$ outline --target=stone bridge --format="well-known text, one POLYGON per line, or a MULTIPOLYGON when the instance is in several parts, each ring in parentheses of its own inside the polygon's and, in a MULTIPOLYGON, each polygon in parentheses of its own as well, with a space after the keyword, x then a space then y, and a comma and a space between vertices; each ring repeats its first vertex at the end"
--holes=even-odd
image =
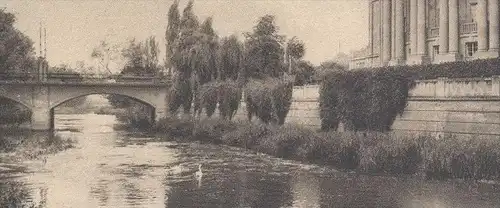
POLYGON ((78 97, 96 94, 112 94, 125 96, 131 98, 151 107, 154 109, 151 116, 154 120, 164 116, 167 111, 167 101, 166 99, 168 91, 169 83, 163 83, 151 82, 147 83, 121 82, 116 83, 104 82, 89 83, 83 82, 68 83, 66 82, 18 82, 0 81, 0 96, 18 102, 32 111, 31 126, 32 130, 51 130, 54 126, 54 108, 67 101, 78 97))

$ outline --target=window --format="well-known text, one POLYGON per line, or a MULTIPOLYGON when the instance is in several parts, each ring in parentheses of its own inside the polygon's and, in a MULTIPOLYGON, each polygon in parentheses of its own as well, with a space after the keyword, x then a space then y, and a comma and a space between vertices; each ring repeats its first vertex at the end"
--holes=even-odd
POLYGON ((432 48, 432 53, 433 51, 432 55, 433 60, 436 56, 437 55, 439 54, 439 45, 434 45, 432 48))
POLYGON ((438 1, 436 0, 427 0, 427 11, 428 27, 431 28, 438 28, 439 26, 439 8, 438 1))
POLYGON ((477 41, 473 42, 466 42, 465 45, 465 56, 470 57, 474 55, 477 51, 478 49, 478 45, 477 41))
POLYGON ((460 23, 470 23, 475 22, 475 19, 477 0, 459 0, 459 17, 460 23))

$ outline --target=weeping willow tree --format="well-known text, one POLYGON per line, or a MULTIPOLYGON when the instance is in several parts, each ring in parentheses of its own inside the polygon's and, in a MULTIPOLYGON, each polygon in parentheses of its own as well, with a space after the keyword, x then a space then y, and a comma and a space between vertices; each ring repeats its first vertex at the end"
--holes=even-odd
POLYGON ((221 84, 219 88, 218 106, 219 112, 221 118, 231 120, 236 113, 240 103, 242 94, 243 77, 242 70, 244 57, 243 59, 244 50, 243 43, 238 40, 236 36, 232 35, 232 36, 225 38, 221 41, 221 47, 219 51, 219 79, 221 80, 221 84))
POLYGON ((175 76, 173 82, 173 86, 171 91, 169 109, 172 114, 176 114, 178 108, 182 106, 185 115, 189 115, 191 108, 191 104, 193 100, 192 85, 192 76, 195 64, 196 50, 198 40, 199 22, 193 11, 193 1, 189 1, 183 12, 182 16, 180 20, 179 31, 178 37, 174 40, 171 62, 175 71, 175 76))
MULTIPOLYGON (((205 110, 207 116, 211 117, 218 106, 220 118, 229 120, 233 118, 239 106, 242 91, 241 72, 243 57, 243 44, 238 40, 236 36, 232 35, 232 36, 222 38, 220 42, 220 47, 218 47, 216 60, 217 60, 216 74, 216 79, 201 86, 200 93, 200 102, 201 108, 205 110)), ((197 113, 201 114, 201 110, 197 113)))
POLYGON ((194 110, 199 116, 202 110, 199 87, 211 81, 216 79, 217 75, 217 65, 216 63, 218 46, 218 38, 215 32, 212 27, 212 18, 209 17, 204 21, 199 30, 198 37, 198 42, 195 46, 193 63, 195 68, 193 80, 194 110))
POLYGON ((180 20, 181 18, 178 7, 179 3, 179 0, 175 0, 174 2, 169 9, 168 14, 168 20, 167 29, 165 35, 166 44, 166 48, 165 67, 168 69, 168 73, 171 74, 172 72, 172 64, 171 62, 174 51, 174 43, 177 38, 178 38, 180 30, 180 20))
MULTIPOLYGON (((216 79, 217 75, 217 63, 218 37, 212 26, 212 17, 208 18, 200 25, 193 11, 193 1, 189 1, 180 20, 179 33, 168 37, 173 37, 177 35, 173 45, 171 58, 172 64, 176 71, 176 75, 171 93, 170 112, 176 114, 179 107, 183 106, 184 115, 189 115, 193 104, 194 112, 200 114, 201 110, 200 91, 200 86, 216 79)), ((172 15, 175 20, 175 9, 171 9, 172 15)), ((178 6, 174 2, 174 7, 178 6)))
POLYGON ((275 22, 275 17, 271 15, 265 15, 259 19, 252 33, 247 33, 245 43, 245 57, 244 64, 245 74, 248 78, 245 87, 245 99, 247 107, 247 117, 250 122, 255 115, 263 122, 268 123, 282 125, 291 105, 291 100, 293 88, 293 84, 295 77, 287 75, 286 71, 290 71, 290 60, 298 59, 302 57, 304 53, 304 45, 294 37, 287 43, 285 43, 285 37, 278 34, 279 29, 275 22))

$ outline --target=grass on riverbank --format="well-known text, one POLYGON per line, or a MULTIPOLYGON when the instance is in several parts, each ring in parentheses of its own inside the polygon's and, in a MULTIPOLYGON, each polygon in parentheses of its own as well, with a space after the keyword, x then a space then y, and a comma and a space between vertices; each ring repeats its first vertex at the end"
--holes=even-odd
POLYGON ((27 137, 26 134, 20 135, 6 135, 0 136, 0 161, 20 161, 25 160, 38 159, 41 155, 52 154, 65 150, 69 148, 73 148, 75 141, 71 139, 65 139, 59 136, 55 135, 50 135, 49 133, 42 132, 38 133, 29 134, 27 137))
POLYGON ((417 174, 439 179, 451 178, 496 180, 500 179, 500 141, 492 139, 465 139, 446 136, 439 138, 428 135, 419 135, 388 133, 363 132, 359 133, 349 132, 320 132, 294 125, 274 126, 244 122, 239 122, 214 119, 203 119, 195 124, 190 120, 169 118, 159 121, 154 129, 158 133, 177 140, 192 141, 197 141, 235 146, 249 149, 278 157, 312 163, 327 165, 345 169, 351 169, 367 173, 417 174))

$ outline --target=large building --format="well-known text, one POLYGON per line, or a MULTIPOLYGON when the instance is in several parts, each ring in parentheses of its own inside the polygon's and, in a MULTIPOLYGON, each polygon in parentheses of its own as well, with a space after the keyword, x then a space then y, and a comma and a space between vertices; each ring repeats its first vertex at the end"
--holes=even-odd
POLYGON ((392 65, 438 63, 463 60, 498 57, 500 45, 499 36, 500 29, 499 0, 369 0, 369 43, 367 47, 355 54, 350 63, 350 68, 373 67, 392 65))

